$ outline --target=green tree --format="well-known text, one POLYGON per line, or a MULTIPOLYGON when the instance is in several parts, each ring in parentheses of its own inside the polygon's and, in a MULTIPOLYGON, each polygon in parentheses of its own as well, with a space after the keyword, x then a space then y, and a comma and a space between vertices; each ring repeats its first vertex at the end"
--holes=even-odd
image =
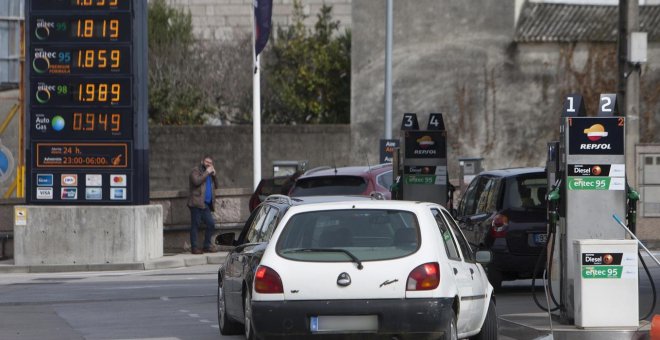
POLYGON ((196 42, 193 34, 191 14, 171 7, 163 0, 152 0, 149 5, 148 19, 149 49, 149 116, 152 122, 163 124, 198 124, 203 122, 203 94, 195 80, 194 75, 200 73, 201 69, 200 63, 196 59, 196 42))
POLYGON ((304 24, 306 18, 300 0, 294 0, 293 24, 285 28, 279 27, 271 48, 265 54, 264 72, 265 76, 264 121, 270 123, 350 123, 350 58, 351 36, 350 30, 339 33, 339 21, 332 20, 332 7, 324 5, 317 15, 317 21, 313 30, 307 29, 304 24))

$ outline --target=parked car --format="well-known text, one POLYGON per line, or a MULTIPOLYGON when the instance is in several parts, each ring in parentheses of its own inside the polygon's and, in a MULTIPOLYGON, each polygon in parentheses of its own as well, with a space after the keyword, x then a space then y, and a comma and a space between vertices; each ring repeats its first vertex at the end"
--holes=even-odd
MULTIPOLYGON (((497 289, 501 287, 502 281, 531 278, 534 274, 535 265, 546 244, 546 226, 547 222, 546 207, 547 182, 544 168, 515 168, 482 172, 472 180, 462 198, 457 211, 457 217, 462 230, 468 240, 475 248, 492 250, 493 260, 488 266, 488 276, 491 284, 497 289)), ((541 267, 537 276, 543 271, 541 267)))
POLYGON ((329 334, 342 337, 356 333, 391 337, 410 336, 418 339, 427 336, 455 339, 474 336, 478 339, 497 339, 497 318, 492 290, 480 262, 488 262, 491 253, 487 251, 473 253, 452 217, 442 206, 431 203, 361 199, 357 200, 291 205, 274 228, 249 227, 245 233, 248 237, 239 241, 235 251, 228 257, 225 267, 219 271, 218 303, 221 333, 238 333, 242 327, 247 339, 276 337, 295 338, 329 334), (249 235, 262 235, 270 241, 249 240, 249 235), (254 273, 240 280, 241 272, 254 273))
POLYGON ((393 182, 392 175, 392 163, 386 163, 373 166, 329 167, 324 167, 312 169, 306 172, 297 179, 289 192, 289 196, 296 197, 326 195, 361 195, 368 196, 373 192, 379 192, 383 194, 387 200, 391 198, 390 188, 393 182))
POLYGON ((271 178, 266 178, 261 180, 249 200, 249 211, 251 212, 262 202, 269 196, 277 194, 287 195, 296 180, 303 172, 298 171, 288 176, 282 176, 271 178))

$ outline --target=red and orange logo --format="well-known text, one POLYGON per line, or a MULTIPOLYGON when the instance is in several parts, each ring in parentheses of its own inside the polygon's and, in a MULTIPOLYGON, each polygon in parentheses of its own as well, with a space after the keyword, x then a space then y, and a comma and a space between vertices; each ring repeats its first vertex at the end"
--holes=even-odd
POLYGON ((435 143, 430 136, 422 136, 416 140, 419 145, 422 149, 427 149, 434 145, 435 143))
POLYGON ((595 124, 590 127, 591 128, 586 129, 583 131, 587 136, 590 141, 597 141, 604 137, 608 137, 608 132, 606 132, 603 125, 599 124, 595 124))

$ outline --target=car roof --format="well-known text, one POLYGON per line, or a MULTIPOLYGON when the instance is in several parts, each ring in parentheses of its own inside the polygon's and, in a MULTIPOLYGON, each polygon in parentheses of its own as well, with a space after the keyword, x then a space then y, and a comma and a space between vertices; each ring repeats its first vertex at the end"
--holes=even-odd
POLYGON ((517 168, 512 168, 493 170, 485 171, 478 174, 481 176, 483 175, 501 177, 512 177, 521 175, 530 174, 545 173, 545 169, 540 167, 521 167, 517 168))
POLYGON ((411 201, 389 200, 368 200, 344 200, 320 202, 301 205, 291 207, 290 211, 297 213, 307 211, 312 211, 329 210, 353 208, 358 209, 382 209, 397 210, 418 211, 418 209, 436 204, 431 202, 411 201))
POLYGON ((330 202, 357 201, 365 201, 374 200, 374 198, 367 196, 352 195, 320 196, 289 197, 284 195, 271 195, 266 198, 262 204, 280 204, 289 206, 293 206, 311 204, 330 202))
POLYGON ((355 176, 360 176, 371 171, 378 172, 382 172, 393 169, 391 163, 386 163, 372 166, 357 166, 337 167, 333 168, 327 167, 311 169, 298 178, 320 177, 325 176, 340 176, 344 175, 355 176))

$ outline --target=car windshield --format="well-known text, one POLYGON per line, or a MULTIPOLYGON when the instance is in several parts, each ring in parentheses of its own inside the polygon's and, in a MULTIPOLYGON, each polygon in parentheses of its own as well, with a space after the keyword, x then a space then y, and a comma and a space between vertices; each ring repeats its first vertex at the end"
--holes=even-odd
POLYGON ((330 176, 326 177, 317 177, 301 178, 297 180, 289 196, 306 196, 329 195, 359 195, 363 194, 367 187, 367 184, 363 178, 359 176, 330 176))
POLYGON ((331 210, 300 213, 291 217, 284 227, 277 241, 276 250, 279 255, 287 259, 303 261, 332 262, 355 261, 355 257, 361 261, 385 260, 406 256, 416 252, 420 245, 420 236, 418 223, 414 214, 407 211, 376 209, 351 209, 349 210, 331 210), (336 249, 346 250, 348 253, 340 251, 336 249))
POLYGON ((518 177, 510 178, 506 181, 506 190, 504 200, 504 208, 516 210, 537 209, 546 209, 547 180, 542 174, 537 175, 519 176, 518 177))

